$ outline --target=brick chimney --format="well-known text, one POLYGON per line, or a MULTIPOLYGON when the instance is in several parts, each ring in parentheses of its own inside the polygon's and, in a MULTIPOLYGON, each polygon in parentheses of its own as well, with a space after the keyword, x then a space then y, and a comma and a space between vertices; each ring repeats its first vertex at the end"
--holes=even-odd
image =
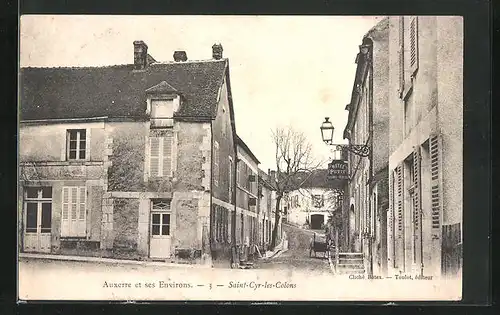
POLYGON ((212 47, 212 58, 218 60, 222 59, 223 57, 223 48, 221 44, 214 44, 212 47))
POLYGON ((179 62, 183 62, 187 61, 187 55, 185 51, 175 51, 173 55, 174 61, 179 62))
POLYGON ((142 40, 138 40, 133 42, 134 46, 134 69, 137 70, 142 70, 146 68, 148 63, 148 52, 147 54, 148 47, 142 40))

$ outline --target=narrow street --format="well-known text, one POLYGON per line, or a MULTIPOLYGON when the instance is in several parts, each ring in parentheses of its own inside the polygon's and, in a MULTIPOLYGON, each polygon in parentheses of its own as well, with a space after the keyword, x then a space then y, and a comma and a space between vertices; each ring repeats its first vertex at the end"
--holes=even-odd
MULTIPOLYGON (((309 252, 310 244, 314 231, 302 229, 289 225, 283 223, 283 231, 285 231, 288 236, 288 245, 289 249, 278 257, 271 259, 258 261, 253 268, 258 269, 267 269, 288 270, 299 273, 306 274, 313 276, 320 275, 325 275, 325 273, 331 273, 329 267, 328 260, 324 257, 324 253, 317 253, 317 257, 310 257, 309 252)), ((317 233, 321 233, 321 231, 315 231, 317 233)))

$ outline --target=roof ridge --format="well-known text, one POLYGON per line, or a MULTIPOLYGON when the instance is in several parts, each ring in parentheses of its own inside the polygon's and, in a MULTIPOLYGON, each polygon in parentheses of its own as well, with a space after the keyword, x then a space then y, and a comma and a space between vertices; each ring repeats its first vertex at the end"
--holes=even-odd
POLYGON ((185 61, 162 61, 151 63, 150 66, 160 65, 175 64, 197 63, 205 62, 209 63, 210 62, 220 62, 225 61, 229 58, 224 58, 220 59, 203 59, 197 60, 193 59, 189 59, 185 61))

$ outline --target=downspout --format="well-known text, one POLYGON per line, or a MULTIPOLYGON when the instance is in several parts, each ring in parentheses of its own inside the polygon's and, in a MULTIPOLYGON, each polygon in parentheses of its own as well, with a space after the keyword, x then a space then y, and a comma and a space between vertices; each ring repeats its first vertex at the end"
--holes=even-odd
POLYGON ((214 155, 213 148, 214 146, 213 141, 214 143, 213 134, 213 121, 214 123, 213 119, 210 123, 210 135, 211 139, 210 144, 211 142, 210 155, 210 189, 210 201, 209 206, 210 204, 209 226, 209 233, 208 238, 210 253, 210 258, 212 255, 213 238, 214 220, 213 222, 214 216, 212 204, 213 194, 213 165, 214 161, 213 157, 214 155))

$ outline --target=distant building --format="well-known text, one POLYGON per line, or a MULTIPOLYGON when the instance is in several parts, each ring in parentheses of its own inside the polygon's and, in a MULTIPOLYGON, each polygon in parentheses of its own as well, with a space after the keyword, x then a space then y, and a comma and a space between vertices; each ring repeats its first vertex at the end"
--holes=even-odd
POLYGON ((310 229, 319 230, 324 229, 335 211, 341 211, 341 201, 339 191, 331 189, 327 179, 327 169, 314 170, 311 174, 302 174, 298 179, 299 182, 303 182, 299 189, 288 192, 286 200, 287 210, 286 218, 288 222, 310 229))
POLYGON ((271 243, 272 233, 275 223, 275 211, 276 205, 275 186, 274 182, 275 178, 275 172, 268 170, 268 174, 259 169, 259 217, 259 230, 261 231, 259 240, 260 248, 263 250, 267 250, 271 243))

